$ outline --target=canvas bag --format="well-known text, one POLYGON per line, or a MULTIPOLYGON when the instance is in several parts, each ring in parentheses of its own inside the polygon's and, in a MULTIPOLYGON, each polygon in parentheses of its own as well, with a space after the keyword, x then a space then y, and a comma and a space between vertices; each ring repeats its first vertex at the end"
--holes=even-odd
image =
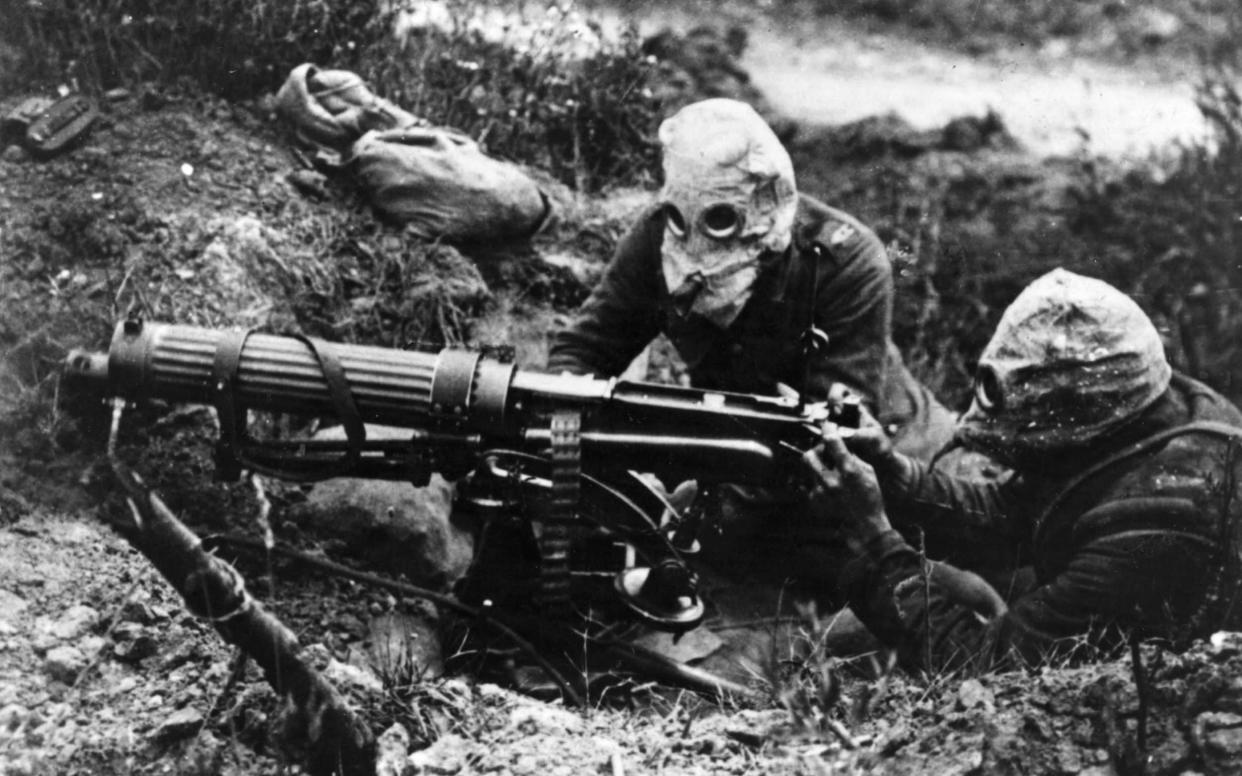
POLYGON ((365 133, 353 146, 345 165, 373 206, 387 217, 406 224, 419 237, 457 242, 486 242, 530 236, 543 226, 550 213, 550 203, 535 182, 519 166, 486 156, 470 138, 443 128, 415 127, 365 133))
POLYGON ((343 151, 367 131, 422 125, 426 122, 373 93, 359 76, 349 71, 320 69, 311 64, 303 64, 293 69, 276 96, 276 110, 302 142, 325 149, 343 151))

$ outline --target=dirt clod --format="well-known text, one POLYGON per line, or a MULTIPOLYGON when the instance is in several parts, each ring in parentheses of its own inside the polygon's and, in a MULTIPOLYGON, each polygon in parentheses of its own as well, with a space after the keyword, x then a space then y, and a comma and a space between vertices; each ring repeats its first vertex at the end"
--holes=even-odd
POLYGON ((81 650, 74 646, 60 646, 47 651, 43 664, 43 669, 53 678, 66 684, 71 684, 82 670, 86 668, 88 661, 86 656, 81 650))
POLYGON ((166 742, 185 738, 197 732, 202 726, 204 722, 204 715, 196 709, 186 707, 173 712, 152 732, 152 737, 158 740, 166 742))

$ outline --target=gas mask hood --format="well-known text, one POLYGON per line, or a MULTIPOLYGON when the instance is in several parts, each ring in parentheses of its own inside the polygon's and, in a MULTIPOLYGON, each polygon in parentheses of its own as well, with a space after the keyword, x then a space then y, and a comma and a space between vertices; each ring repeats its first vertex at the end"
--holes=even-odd
POLYGON ((996 331, 980 358, 971 406, 959 421, 956 438, 962 445, 990 454, 1013 466, 1039 457, 1081 451, 1131 421, 1168 389, 1171 373, 1159 334, 1148 317, 1131 298, 1101 281, 1058 269, 1032 282, 1006 310, 996 331))
POLYGON ((790 157, 769 127, 750 106, 733 100, 714 99, 688 105, 660 126, 665 182, 659 199, 665 226, 662 247, 662 267, 666 285, 680 312, 699 315, 721 328, 727 328, 739 315, 752 294, 763 254, 784 252, 790 245, 798 201, 790 157))

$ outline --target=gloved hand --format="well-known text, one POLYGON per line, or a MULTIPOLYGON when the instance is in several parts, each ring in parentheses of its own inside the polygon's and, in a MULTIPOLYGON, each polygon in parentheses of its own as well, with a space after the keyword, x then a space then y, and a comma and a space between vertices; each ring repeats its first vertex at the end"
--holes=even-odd
MULTIPOLYGON (((859 422, 857 429, 848 429, 841 435, 849 451, 873 466, 882 478, 890 476, 899 476, 905 471, 904 456, 896 450, 888 433, 872 414, 865 404, 858 403, 859 422)), ((827 399, 830 405, 839 405, 847 400, 851 393, 850 389, 843 384, 837 383, 832 386, 827 399)))
POLYGON ((892 529, 884 509, 882 496, 876 472, 870 464, 850 452, 837 424, 829 422, 823 425, 821 444, 804 454, 803 461, 812 478, 812 503, 822 507, 825 519, 833 519, 844 527, 849 543, 857 549, 892 529))

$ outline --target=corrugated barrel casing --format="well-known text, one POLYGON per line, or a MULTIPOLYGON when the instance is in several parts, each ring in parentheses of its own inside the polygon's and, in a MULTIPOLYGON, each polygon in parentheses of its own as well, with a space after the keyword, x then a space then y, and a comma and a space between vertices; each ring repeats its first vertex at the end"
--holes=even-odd
MULTIPOLYGON (((316 341, 317 349, 330 349, 339 362, 359 413, 365 422, 403 426, 427 418, 454 420, 467 427, 496 432, 504 425, 513 366, 479 358, 477 354, 446 350, 439 354, 316 341)), ((182 325, 126 321, 117 326, 108 356, 107 383, 111 394, 133 400, 158 399, 199 403, 215 402, 217 353, 228 338, 240 336, 235 332, 182 325)), ((249 408, 292 413, 332 413, 336 407, 318 358, 308 343, 298 338, 250 333, 241 346, 233 380, 236 401, 249 408)))

